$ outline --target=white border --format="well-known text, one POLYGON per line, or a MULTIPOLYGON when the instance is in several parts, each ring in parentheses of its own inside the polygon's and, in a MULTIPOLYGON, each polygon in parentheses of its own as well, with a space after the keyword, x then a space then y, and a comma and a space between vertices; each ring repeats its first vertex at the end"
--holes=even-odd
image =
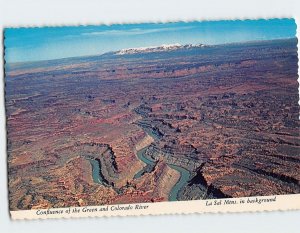
POLYGON ((286 210, 300 210, 300 194, 295 194, 293 195, 284 195, 264 196, 246 197, 225 199, 205 200, 197 200, 168 202, 148 203, 136 203, 120 205, 100 206, 75 207, 57 208, 47 209, 10 211, 12 219, 37 219, 60 218, 85 217, 133 216, 146 215, 177 214, 206 213, 223 213, 232 212, 263 211, 286 210), (269 203, 256 203, 255 201, 264 200, 272 200, 273 196, 276 201, 269 203), (107 209, 107 211, 83 212, 88 209, 98 210, 102 208, 107 209), (120 207, 121 209, 124 207, 130 207, 129 209, 118 211, 113 210, 120 207), (137 206, 143 206, 148 208, 142 209, 136 209, 137 206), (74 209, 79 211, 73 214, 74 209), (52 214, 52 212, 59 212, 56 214, 52 214), (254 199, 254 204, 250 201, 254 199), (40 214, 45 212, 48 214, 40 214), (234 202, 234 204, 228 204, 234 202))
MULTIPOLYGON (((298 25, 300 25, 300 0, 191 0, 62 0, 0 0, 0 21, 1 27, 17 26, 21 25, 25 26, 61 25, 94 24, 124 22, 128 23, 133 22, 156 21, 200 20, 205 19, 209 20, 226 19, 295 17, 298 25)), ((284 232, 293 233, 299 233, 299 225, 300 211, 251 213, 228 214, 182 215, 172 215, 140 217, 112 218, 88 218, 61 220, 33 221, 11 221, 8 209, 8 200, 6 158, 6 141, 3 84, 2 80, 0 84, 1 93, 0 98, 0 200, 0 218, 1 232, 6 233, 22 232, 27 233, 37 233, 70 232, 74 233, 91 232, 114 232, 131 233, 135 232, 152 233, 163 233, 168 232, 177 233, 182 232, 197 233, 201 232, 216 233, 280 233, 284 232)), ((0 71, 0 76, 3 80, 3 75, 0 71)), ((298 29, 298 39, 300 37, 298 29)), ((2 55, 2 45, 0 51, 2 55)), ((2 42, 2 33, 0 38, 2 42)))
POLYGON ((129 216, 152 215, 173 214, 212 213, 250 212, 263 211, 286 210, 296 210, 300 209, 300 194, 295 194, 291 195, 284 195, 262 196, 248 197, 238 198, 218 199, 184 201, 148 203, 138 203, 114 205, 95 206, 60 208, 26 210, 10 211, 13 220, 26 219, 37 219, 60 218, 94 217, 129 216))

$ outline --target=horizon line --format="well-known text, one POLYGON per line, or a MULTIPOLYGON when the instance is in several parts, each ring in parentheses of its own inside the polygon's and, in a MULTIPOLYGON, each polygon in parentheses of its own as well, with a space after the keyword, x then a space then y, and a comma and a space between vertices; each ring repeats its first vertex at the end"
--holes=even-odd
MULTIPOLYGON (((25 61, 7 62, 5 59, 5 47, 4 50, 4 65, 20 65, 29 63, 33 63, 46 62, 63 60, 70 59, 83 58, 88 57, 92 57, 101 56, 105 54, 114 52, 119 51, 123 49, 132 49, 132 47, 131 48, 124 48, 117 50, 113 50, 109 51, 99 54, 94 54, 78 56, 63 57, 59 58, 50 59, 34 60, 25 61)), ((274 39, 264 39, 256 40, 240 41, 232 42, 216 44, 204 44, 202 45, 213 46, 218 46, 234 44, 242 44, 259 42, 274 41, 284 40, 288 40, 297 39, 298 41, 297 35, 296 35, 292 37, 276 38, 274 39)), ((201 44, 203 43, 191 43, 192 45, 201 44)), ((160 45, 155 45, 155 47, 158 46, 157 47, 162 45, 164 44, 160 44, 160 45)), ((189 43, 182 44, 178 43, 181 45, 186 45, 189 43)), ((133 47, 134 48, 142 48, 140 47, 133 47)), ((144 46, 147 47, 151 47, 149 46, 144 46)))

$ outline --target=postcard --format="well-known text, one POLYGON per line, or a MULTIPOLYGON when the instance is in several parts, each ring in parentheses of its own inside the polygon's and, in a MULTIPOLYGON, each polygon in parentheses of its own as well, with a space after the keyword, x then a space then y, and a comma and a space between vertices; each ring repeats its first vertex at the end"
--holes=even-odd
POLYGON ((281 19, 233 20, 99 25, 47 27, 4 28, 5 70, 5 100, 7 124, 7 147, 9 206, 12 219, 26 219, 72 217, 113 216, 223 212, 263 211, 300 209, 300 139, 297 36, 295 19, 281 19))

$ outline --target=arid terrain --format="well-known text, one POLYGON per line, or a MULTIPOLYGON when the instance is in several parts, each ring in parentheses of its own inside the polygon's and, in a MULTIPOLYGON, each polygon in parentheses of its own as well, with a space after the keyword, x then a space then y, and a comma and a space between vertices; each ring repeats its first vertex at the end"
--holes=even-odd
POLYGON ((97 56, 83 57, 28 63, 6 64, 6 105, 8 140, 8 171, 10 210, 94 205, 169 201, 300 193, 300 139, 297 70, 297 39, 268 41, 210 46, 184 47, 168 51, 132 52, 109 53, 97 56))

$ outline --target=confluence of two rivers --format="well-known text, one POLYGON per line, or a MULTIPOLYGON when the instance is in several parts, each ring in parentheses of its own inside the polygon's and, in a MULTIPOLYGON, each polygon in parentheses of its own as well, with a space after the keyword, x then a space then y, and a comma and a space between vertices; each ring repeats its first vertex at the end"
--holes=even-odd
MULTIPOLYGON (((169 195, 169 201, 177 201, 178 199, 178 194, 181 189, 185 186, 190 178, 190 172, 186 169, 176 165, 172 164, 168 164, 171 168, 179 172, 180 174, 180 178, 174 186, 173 186, 169 195)), ((156 162, 145 157, 145 153, 149 146, 147 146, 137 151, 137 156, 142 162, 146 164, 147 165, 135 174, 134 179, 136 179, 140 177, 146 172, 150 170, 155 166, 156 162)), ((103 178, 102 176, 101 178, 101 166, 98 161, 91 159, 89 159, 90 162, 92 166, 92 171, 93 181, 96 183, 104 185, 103 178)), ((153 137, 154 135, 151 133, 146 132, 148 135, 153 137)))

